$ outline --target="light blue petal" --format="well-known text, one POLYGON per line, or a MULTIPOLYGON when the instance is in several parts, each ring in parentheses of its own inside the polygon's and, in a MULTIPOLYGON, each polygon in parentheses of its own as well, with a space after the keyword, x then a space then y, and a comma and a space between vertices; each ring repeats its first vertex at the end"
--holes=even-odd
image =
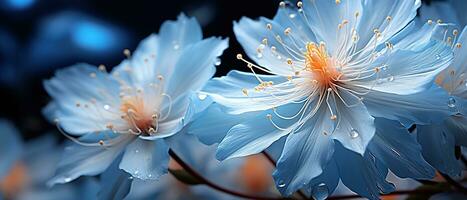
POLYGON ((210 145, 220 142, 225 136, 230 129, 234 126, 258 114, 258 112, 252 112, 236 115, 231 115, 226 113, 222 110, 222 106, 218 104, 213 104, 205 111, 194 121, 188 125, 187 130, 188 133, 197 136, 201 142, 205 144, 210 145))
POLYGON ((334 192, 334 191, 337 187, 339 182, 339 173, 337 167, 337 166, 334 160, 331 160, 328 164, 323 170, 323 173, 317 177, 313 179, 312 180, 308 185, 305 191, 307 194, 311 195, 314 199, 321 200, 325 199, 334 192))
MULTIPOLYGON (((271 120, 267 116, 274 111, 265 111, 231 128, 225 137, 219 145, 216 156, 220 160, 237 157, 241 157, 258 153, 270 146, 271 144, 292 131, 289 129, 284 130, 275 127, 272 121, 280 127, 288 127, 294 123, 294 120, 285 120, 280 118, 275 115, 271 115, 271 120)), ((289 104, 277 108, 278 112, 286 116, 293 116, 302 106, 302 104, 289 104)))
POLYGON ((117 158, 113 163, 100 177, 100 186, 101 188, 98 194, 99 200, 117 200, 124 199, 128 194, 133 180, 129 174, 124 172, 118 167, 119 163, 117 158))
POLYGON ((162 24, 158 35, 153 34, 141 42, 131 58, 122 62, 122 63, 113 70, 113 75, 117 74, 125 81, 134 86, 142 86, 153 81, 156 76, 160 75, 167 79, 171 77, 176 63, 180 58, 182 51, 186 47, 202 40, 202 30, 195 18, 187 18, 184 14, 180 14, 176 21, 166 21, 162 24), (124 71, 128 69, 131 69, 131 75, 124 71))
POLYGON ((9 171, 16 161, 21 158, 22 150, 22 144, 20 134, 11 122, 1 119, 0 122, 0 132, 1 130, 0 139, 0 152, 2 152, 0 158, 0 180, 9 173, 9 171))
MULTIPOLYGON (((212 79, 204 88, 203 91, 207 93, 215 102, 226 107, 225 111, 230 114, 239 114, 247 112, 265 110, 271 108, 271 105, 267 102, 271 95, 263 92, 255 92, 253 88, 259 84, 258 79, 251 73, 242 72, 234 70, 228 73, 227 76, 212 79), (244 95, 243 89, 248 90, 248 96, 244 95), (263 103, 250 103, 253 101, 260 102, 265 102, 263 103)), ((260 79, 267 82, 271 81, 275 83, 280 83, 288 81, 285 77, 270 75, 257 75, 260 79)))
MULTIPOLYGON (((318 0, 314 1, 304 1, 303 4, 304 13, 308 21, 308 24, 313 31, 316 36, 319 41, 324 41, 329 52, 332 52, 332 55, 338 55, 334 53, 336 53, 343 42, 339 40, 336 36, 335 32, 339 31, 338 26, 339 24, 343 23, 343 20, 348 20, 348 24, 345 26, 347 27, 340 31, 350 31, 350 28, 354 27, 358 24, 355 19, 355 13, 357 12, 362 13, 362 5, 360 1, 341 1, 340 3, 336 3, 336 1, 318 0)), ((365 32, 372 30, 377 27, 372 27, 372 29, 366 29, 365 32)), ((350 48, 350 45, 347 46, 350 48)))
POLYGON ((441 172, 447 174, 451 176, 459 176, 461 172, 461 167, 459 161, 455 157, 455 138, 452 134, 448 134, 443 126, 437 125, 422 125, 418 126, 417 124, 417 135, 418 141, 422 147, 422 154, 424 157, 430 164, 441 172))
MULTIPOLYGON (((362 3, 363 10, 358 18, 359 22, 357 28, 357 32, 359 35, 359 45, 357 49, 367 48, 368 49, 360 54, 361 57, 370 53, 373 48, 370 46, 374 45, 375 33, 372 31, 377 28, 380 32, 382 37, 378 38, 377 45, 383 44, 389 39, 407 26, 414 18, 417 14, 417 10, 421 5, 420 0, 379 0, 381 1, 363 0, 362 3), (388 16, 392 17, 390 21, 386 20, 388 16)), ((356 17, 352 16, 351 19, 356 17)), ((356 13, 354 12, 350 14, 356 13)))
POLYGON ((408 95, 399 95, 375 91, 372 91, 371 94, 364 97, 363 101, 372 116, 385 118, 401 122, 404 126, 409 127, 413 124, 424 124, 439 123, 449 116, 457 112, 448 106, 449 98, 448 94, 442 89, 434 85, 430 89, 422 92, 408 95))
POLYGON ((335 103, 337 112, 335 112, 337 119, 333 120, 329 118, 325 118, 321 120, 331 121, 338 124, 335 131, 331 134, 331 138, 332 138, 340 142, 344 147, 348 149, 356 152, 363 155, 365 151, 368 144, 372 138, 375 132, 374 122, 374 118, 369 114, 366 107, 357 99, 348 92, 344 90, 339 90, 340 96, 343 100, 341 101, 337 95, 333 95, 333 98, 329 98, 331 105, 335 103))
POLYGON ((381 162, 372 155, 367 153, 363 156, 348 150, 338 143, 336 143, 334 157, 338 167, 340 177, 343 183, 351 190, 364 197, 371 199, 379 199, 380 192, 387 193, 394 191, 394 185, 388 183, 385 179, 388 172, 387 168, 381 165, 381 162))
POLYGON ((114 97, 118 99, 119 91, 119 85, 117 81, 113 79, 106 73, 100 71, 95 67, 85 64, 77 64, 77 65, 57 71, 53 78, 44 82, 45 89, 54 100, 53 106, 48 108, 46 114, 53 113, 53 117, 48 116, 48 118, 55 118, 59 119, 60 125, 65 130, 71 134, 83 134, 96 131, 105 130, 105 126, 107 122, 112 120, 113 115, 102 113, 108 113, 104 108, 105 103, 110 104, 116 100, 109 97, 114 97), (95 103, 90 102, 94 99, 95 103), (49 109, 55 109, 53 112, 49 109))
POLYGON ((219 38, 212 37, 184 48, 180 56, 180 58, 175 65, 174 69, 172 71, 173 75, 167 83, 166 90, 173 98, 181 97, 189 91, 197 91, 201 89, 214 74, 216 69, 214 65, 217 59, 228 46, 228 39, 223 40, 219 38))
POLYGON ((164 140, 160 139, 152 141, 150 141, 139 139, 135 139, 132 143, 128 145, 126 149, 121 162, 119 168, 124 170, 128 173, 132 175, 133 177, 145 180, 150 179, 157 179, 168 172, 168 167, 169 157, 168 152, 169 148, 164 140))
POLYGON ((274 74, 288 76, 294 73, 288 65, 287 66, 286 60, 289 56, 288 52, 276 39, 276 34, 280 35, 285 40, 290 39, 282 34, 286 27, 283 26, 275 21, 264 18, 262 18, 258 21, 243 17, 239 22, 234 22, 234 32, 239 43, 240 43, 250 59, 254 60, 257 64, 266 68, 273 72, 274 74), (276 47, 275 53, 268 47, 261 48, 262 41, 265 37, 268 41, 268 45, 276 47), (272 24, 272 31, 266 28, 267 24, 272 24), (258 52, 258 48, 262 49, 261 53, 258 52))
POLYGON ((382 162, 395 174, 399 177, 404 178, 429 179, 433 178, 435 174, 435 170, 423 159, 421 152, 421 147, 418 143, 415 138, 411 136, 407 129, 397 122, 380 118, 375 119, 376 127, 376 133, 368 147, 369 151, 382 162))
POLYGON ((324 134, 331 132, 333 127, 333 121, 329 120, 326 108, 321 108, 315 117, 308 120, 301 130, 290 134, 287 138, 282 154, 277 163, 277 167, 273 174, 278 189, 284 196, 289 196, 294 192, 299 189, 306 186, 312 179, 317 177, 323 172, 323 168, 327 165, 330 160, 334 150, 333 145, 335 144, 330 137, 324 134))
POLYGON ((467 44, 467 27, 465 27, 458 37, 460 38, 455 43, 461 44, 460 48, 456 47, 453 48, 454 54, 454 58, 450 66, 446 69, 439 75, 438 75, 436 83, 445 89, 451 94, 455 96, 467 99, 467 87, 466 83, 467 65, 467 47, 463 44, 467 44))
MULTIPOLYGON (((73 144, 66 147, 64 151, 55 176, 48 183, 48 185, 53 185, 57 183, 67 183, 83 175, 93 176, 101 173, 107 169, 118 155, 123 151, 128 142, 132 141, 134 137, 123 135, 112 139, 113 145, 108 147, 98 146, 91 147, 89 146, 84 146, 77 144, 73 144)), ((95 134, 89 134, 80 139, 84 142, 92 142, 96 144, 102 138, 105 133, 101 133, 99 136, 95 134)))
POLYGON ((448 67, 453 57, 451 49, 444 42, 436 41, 431 41, 429 44, 425 45, 423 49, 415 50, 394 49, 392 53, 387 53, 377 58, 372 64, 375 68, 378 67, 382 68, 378 73, 376 81, 374 77, 359 81, 353 84, 359 86, 366 88, 368 90, 372 90, 403 95, 416 93, 430 88, 436 75, 438 74, 447 67, 448 67))

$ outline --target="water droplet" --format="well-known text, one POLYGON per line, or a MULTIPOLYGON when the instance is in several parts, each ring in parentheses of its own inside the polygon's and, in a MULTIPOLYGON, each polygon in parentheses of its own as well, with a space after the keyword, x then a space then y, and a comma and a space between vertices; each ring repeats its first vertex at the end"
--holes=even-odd
POLYGON ((106 105, 103 106, 105 110, 109 110, 110 108, 110 106, 106 104, 106 105))
POLYGON ((218 57, 215 62, 215 66, 217 66, 221 65, 221 61, 218 57))
POLYGON ((438 60, 442 58, 441 57, 438 53, 436 56, 437 61, 438 60))
POLYGON ((350 132, 350 137, 353 139, 357 138, 359 136, 359 132, 355 129, 352 129, 350 132))
POLYGON ((65 177, 64 178, 64 182, 68 183, 69 182, 73 180, 69 177, 67 176, 65 177))
POLYGON ((138 153, 139 153, 139 150, 137 149, 133 152, 138 153))
POLYGON ((290 15, 289 13, 289 17, 292 19, 296 17, 296 14, 295 13, 291 13, 290 15))
POLYGON ((201 101, 202 100, 206 99, 207 95, 205 94, 200 93, 199 95, 198 93, 198 97, 201 101))
POLYGON ((387 70, 387 65, 384 65, 380 68, 383 70, 387 70))
POLYGON ((138 175, 139 173, 138 169, 137 171, 136 169, 134 172, 135 175, 138 175))
POLYGON ((303 9, 301 8, 297 10, 299 11, 297 12, 302 13, 303 11, 303 9))
POLYGON ((285 181, 280 180, 278 183, 278 187, 281 188, 285 187, 287 185, 283 182, 285 181))
POLYGON ((452 97, 450 97, 448 101, 448 107, 451 108, 455 108, 456 106, 456 100, 452 97))
POLYGON ((312 191, 312 196, 313 194, 314 199, 319 200, 323 200, 327 198, 329 194, 328 188, 326 184, 322 183, 319 184, 315 186, 314 187, 312 191))
POLYGON ((148 178, 152 178, 152 174, 148 174, 148 178))
POLYGON ((178 44, 174 44, 173 48, 174 50, 178 50, 180 47, 178 44))
POLYGON ((127 178, 130 180, 133 180, 134 178, 135 177, 131 176, 127 178))
POLYGON ((257 58, 262 58, 263 56, 263 54, 258 52, 257 55, 256 53, 257 58))
POLYGON ((280 60, 283 58, 279 55, 277 55, 277 59, 280 60))
POLYGON ((394 81, 394 75, 393 77, 392 75, 388 77, 387 80, 390 82, 394 81))

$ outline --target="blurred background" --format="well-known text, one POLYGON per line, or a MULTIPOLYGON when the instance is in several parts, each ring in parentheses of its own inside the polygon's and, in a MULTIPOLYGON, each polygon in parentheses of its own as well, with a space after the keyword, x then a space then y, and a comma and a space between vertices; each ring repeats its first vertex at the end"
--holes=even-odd
MULTIPOLYGON (((272 18, 276 11, 279 0, 172 0, 168 1, 148 0, 131 1, 117 0, 0 0, 0 118, 7 118, 17 126, 26 139, 33 138, 55 128, 45 120, 41 113, 41 109, 47 104, 49 98, 42 86, 42 81, 51 77, 56 69, 83 62, 95 65, 103 64, 110 68, 124 60, 123 49, 134 50, 139 42, 148 35, 158 31, 162 22, 169 19, 174 20, 180 12, 196 17, 202 26, 205 37, 212 36, 230 37, 230 47, 226 50, 221 58, 222 63, 217 69, 216 76, 222 76, 232 69, 246 70, 244 65, 236 60, 235 55, 244 52, 235 39, 232 30, 232 22, 238 20, 243 16, 254 18, 261 16, 272 18)), ((428 4, 434 0, 423 0, 428 4)))

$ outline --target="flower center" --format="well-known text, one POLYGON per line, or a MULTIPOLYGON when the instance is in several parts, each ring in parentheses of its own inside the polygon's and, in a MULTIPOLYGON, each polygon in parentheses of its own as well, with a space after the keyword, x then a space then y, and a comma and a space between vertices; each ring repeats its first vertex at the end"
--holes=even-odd
POLYGON ((125 115, 121 116, 130 124, 134 126, 133 128, 137 130, 137 133, 145 133, 147 134, 155 132, 154 128, 154 122, 158 116, 150 112, 146 112, 147 108, 145 108, 145 104, 143 98, 136 96, 123 97, 122 103, 120 109, 125 115))
POLYGON ((7 198, 11 198, 20 191, 26 184, 28 180, 27 171, 26 167, 22 162, 18 162, 13 166, 9 172, 9 174, 1 180, 0 181, 0 192, 4 193, 5 194, 7 198))
POLYGON ((321 86, 326 86, 335 81, 342 75, 335 67, 336 64, 332 58, 328 56, 324 43, 317 45, 314 43, 309 43, 305 46, 307 50, 305 54, 305 66, 307 70, 316 74, 316 80, 321 86))

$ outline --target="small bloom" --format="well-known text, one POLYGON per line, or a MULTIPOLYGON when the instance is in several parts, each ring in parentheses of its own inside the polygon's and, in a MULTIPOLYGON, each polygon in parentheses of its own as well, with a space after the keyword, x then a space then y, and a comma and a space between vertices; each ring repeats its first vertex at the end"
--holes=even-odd
MULTIPOLYGON (((429 163, 441 172, 453 176, 459 176, 462 171, 462 164, 456 157, 455 152, 455 148, 459 148, 462 146, 467 146, 467 111, 467 57, 465 44, 467 44, 467 27, 464 27, 462 31, 455 28, 449 31, 446 35, 448 45, 450 45, 454 54, 453 60, 449 67, 442 71, 436 78, 435 83, 448 92, 451 97, 446 101, 450 109, 456 112, 455 114, 446 119, 441 124, 423 125, 417 126, 417 134, 418 140, 422 146, 423 155, 429 163)), ((463 4, 458 1, 452 1, 448 3, 437 3, 431 6, 426 6, 421 11, 421 16, 425 18, 438 18, 450 22, 455 23, 462 27, 466 25, 467 19, 460 13, 464 12, 465 2, 463 4), (434 8, 437 4, 440 8, 434 8)))
POLYGON ((76 143, 65 149, 64 157, 60 164, 57 176, 51 180, 51 184, 68 182, 82 175, 94 175, 102 173, 114 162, 118 162, 119 167, 134 177, 142 179, 155 179, 166 173, 169 159, 166 138, 178 133, 208 102, 195 93, 214 75, 216 60, 227 46, 227 40, 216 38, 202 39, 201 28, 194 18, 188 18, 182 14, 177 21, 168 21, 163 24, 158 35, 152 35, 143 40, 135 52, 124 50, 127 59, 110 71, 103 64, 98 67, 82 64, 57 71, 55 77, 44 82, 46 90, 54 99, 45 110, 45 114, 55 121, 64 134, 76 143))
MULTIPOLYGON (((227 134, 217 134, 213 131, 200 133, 202 122, 195 122, 192 132, 208 143, 221 139, 217 153, 219 160, 259 153, 281 138, 287 138, 274 175, 277 188, 285 195, 290 195, 299 188, 313 188, 317 194, 324 190, 331 192, 339 178, 350 188, 367 198, 377 198, 379 192, 388 192, 394 188, 384 180, 385 172, 366 150, 378 129, 375 125, 375 118, 397 121, 408 127, 415 123, 426 124, 440 121, 451 113, 446 102, 448 95, 442 89, 432 86, 432 82, 437 74, 448 66, 452 58, 451 50, 442 37, 448 26, 443 24, 427 24, 419 29, 411 23, 420 4, 419 0, 403 1, 334 1, 316 0, 300 2, 296 6, 283 2, 273 20, 261 18, 257 21, 245 18, 234 24, 234 30, 238 40, 254 63, 249 61, 240 53, 236 58, 245 62, 251 73, 232 71, 227 76, 214 79, 204 89, 220 106, 220 110, 232 115, 233 125, 215 130, 228 130, 227 134), (266 72, 273 75, 260 75, 259 72, 266 72), (353 174, 372 174, 359 177, 353 174)), ((409 154, 406 159, 421 159, 422 167, 426 166, 419 153, 409 154)), ((398 154, 405 149, 394 149, 398 154)))

